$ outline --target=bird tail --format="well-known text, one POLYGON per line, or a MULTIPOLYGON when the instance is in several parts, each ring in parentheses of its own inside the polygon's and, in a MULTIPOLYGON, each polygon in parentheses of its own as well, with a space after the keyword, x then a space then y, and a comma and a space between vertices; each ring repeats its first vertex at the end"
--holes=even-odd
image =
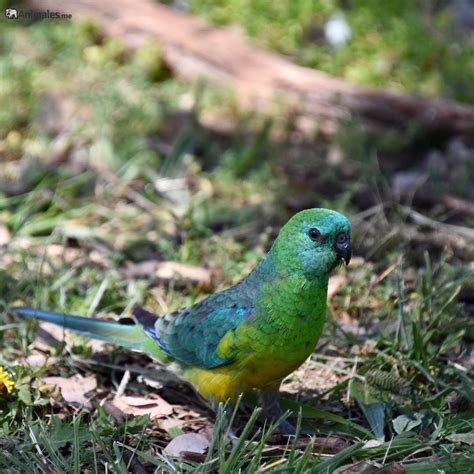
POLYGON ((147 336, 142 326, 135 324, 131 319, 123 320, 127 322, 110 321, 72 315, 23 307, 15 307, 10 309, 18 315, 29 318, 33 318, 49 322, 70 330, 87 337, 101 340, 116 345, 143 352, 159 360, 165 361, 167 356, 151 338, 147 336))

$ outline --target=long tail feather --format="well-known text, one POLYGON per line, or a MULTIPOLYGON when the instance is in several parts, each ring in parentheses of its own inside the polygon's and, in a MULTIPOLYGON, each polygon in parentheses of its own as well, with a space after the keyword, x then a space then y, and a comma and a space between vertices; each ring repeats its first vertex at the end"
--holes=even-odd
POLYGON ((144 352, 159 359, 163 360, 166 356, 153 341, 149 338, 141 327, 135 324, 122 324, 118 322, 89 318, 67 314, 41 310, 25 307, 15 307, 10 309, 18 315, 25 317, 38 319, 49 322, 78 333, 87 337, 102 340, 109 343, 128 348, 144 352))

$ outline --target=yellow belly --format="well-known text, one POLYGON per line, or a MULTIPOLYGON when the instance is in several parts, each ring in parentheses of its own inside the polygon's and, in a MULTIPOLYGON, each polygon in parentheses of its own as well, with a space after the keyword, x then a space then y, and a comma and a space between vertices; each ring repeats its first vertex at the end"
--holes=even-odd
POLYGON ((202 396, 212 402, 220 402, 229 399, 234 402, 239 394, 247 392, 255 388, 261 390, 270 389, 278 385, 283 378, 292 372, 300 365, 302 361, 297 363, 279 360, 273 360, 271 365, 261 363, 253 358, 245 363, 236 366, 232 364, 212 369, 202 369, 196 368, 188 369, 185 374, 186 379, 193 385, 202 396))

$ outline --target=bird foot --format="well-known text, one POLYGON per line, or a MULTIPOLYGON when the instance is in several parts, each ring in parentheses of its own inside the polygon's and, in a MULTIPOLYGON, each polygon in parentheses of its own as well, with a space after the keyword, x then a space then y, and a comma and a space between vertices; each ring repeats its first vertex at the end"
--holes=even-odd
MULTIPOLYGON (((279 393, 278 389, 272 389, 274 390, 264 391, 260 393, 263 409, 263 416, 268 419, 275 421, 282 418, 283 412, 280 407, 279 400, 279 393)), ((286 420, 284 419, 279 421, 279 425, 277 431, 280 435, 285 436, 293 436, 296 434, 296 430, 294 426, 286 420)))

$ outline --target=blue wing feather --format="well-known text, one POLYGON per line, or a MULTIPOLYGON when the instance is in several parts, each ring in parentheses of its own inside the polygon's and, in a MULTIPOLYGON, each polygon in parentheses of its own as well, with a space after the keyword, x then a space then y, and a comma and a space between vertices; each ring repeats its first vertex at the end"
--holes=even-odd
POLYGON ((222 299, 222 294, 212 296, 190 307, 160 317, 141 308, 135 308, 133 315, 135 322, 139 324, 145 334, 166 354, 179 362, 189 365, 207 368, 211 368, 227 364, 231 361, 217 356, 216 350, 220 341, 229 330, 233 330, 244 320, 251 315, 252 311, 249 307, 240 307, 230 299, 222 299), (225 300, 227 307, 222 304, 225 300))
POLYGON ((194 317, 193 313, 188 311, 178 316, 161 337, 169 352, 175 358, 190 365, 208 368, 212 368, 227 364, 230 360, 221 358, 216 351, 218 344, 227 332, 234 329, 252 314, 252 309, 241 307, 232 306, 215 309, 209 312, 201 319, 194 317))
POLYGON ((221 340, 228 332, 236 329, 240 324, 254 315, 255 301, 260 285, 274 276, 274 269, 272 257, 267 257, 246 278, 236 285, 213 295, 189 307, 176 312, 159 317, 140 309, 135 314, 137 322, 141 325, 148 336, 167 354, 181 363, 191 366, 206 368, 213 368, 231 363, 231 359, 224 359, 217 354, 217 348, 221 340))

